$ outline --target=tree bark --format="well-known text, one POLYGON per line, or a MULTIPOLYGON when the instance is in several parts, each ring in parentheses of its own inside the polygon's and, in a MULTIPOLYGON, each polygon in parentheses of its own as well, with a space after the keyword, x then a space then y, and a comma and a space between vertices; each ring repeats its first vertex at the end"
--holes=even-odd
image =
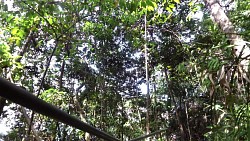
POLYGON ((230 20, 225 13, 223 9, 220 5, 218 1, 219 0, 205 0, 206 4, 206 5, 210 10, 211 16, 214 22, 219 26, 223 33, 225 33, 229 40, 231 45, 233 45, 233 51, 235 56, 237 57, 244 58, 244 60, 239 63, 242 65, 248 65, 248 61, 250 53, 250 49, 244 45, 246 45, 246 42, 238 35, 232 22, 230 22, 230 20))

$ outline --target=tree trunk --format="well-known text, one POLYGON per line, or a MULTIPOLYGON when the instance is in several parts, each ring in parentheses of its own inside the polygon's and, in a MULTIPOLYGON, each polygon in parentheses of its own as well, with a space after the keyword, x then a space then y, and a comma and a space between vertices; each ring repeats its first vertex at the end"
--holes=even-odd
POLYGON ((248 61, 250 53, 250 49, 247 47, 245 47, 246 43, 236 32, 234 25, 232 24, 217 0, 205 0, 206 4, 206 5, 210 10, 213 21, 219 26, 223 33, 225 33, 229 40, 231 45, 233 45, 233 51, 235 56, 237 57, 244 58, 244 60, 239 63, 242 65, 248 65, 248 61))

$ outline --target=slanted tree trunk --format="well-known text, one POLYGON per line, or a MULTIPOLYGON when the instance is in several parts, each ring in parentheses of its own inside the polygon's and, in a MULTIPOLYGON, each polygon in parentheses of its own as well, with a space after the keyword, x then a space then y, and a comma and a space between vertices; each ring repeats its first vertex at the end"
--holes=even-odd
MULTIPOLYGON (((228 17, 221 6, 219 2, 221 0, 205 0, 206 5, 208 9, 210 9, 211 16, 214 22, 218 25, 221 30, 227 37, 233 47, 233 51, 235 58, 234 62, 233 63, 229 69, 231 69, 229 71, 224 69, 225 66, 222 67, 218 75, 220 76, 217 76, 221 86, 228 89, 228 91, 230 91, 230 87, 229 85, 232 73, 231 75, 232 66, 237 66, 237 71, 239 75, 243 78, 250 84, 250 80, 248 75, 248 70, 250 55, 250 49, 246 45, 247 42, 244 41, 242 37, 238 34, 237 33, 233 24, 228 17)), ((210 94, 211 98, 213 97, 214 89, 214 84, 212 79, 210 79, 213 84, 211 88, 210 94)), ((239 87, 241 87, 241 84, 239 84, 239 87)))
POLYGON ((214 22, 219 26, 223 33, 225 33, 228 38, 228 40, 231 42, 229 43, 235 47, 233 47, 234 55, 237 57, 243 58, 242 62, 241 60, 240 63, 240 64, 245 66, 248 65, 248 61, 250 53, 250 49, 244 45, 246 45, 246 42, 237 34, 234 26, 230 20, 225 13, 223 9, 218 2, 220 0, 205 0, 206 4, 206 5, 210 10, 211 15, 214 22))

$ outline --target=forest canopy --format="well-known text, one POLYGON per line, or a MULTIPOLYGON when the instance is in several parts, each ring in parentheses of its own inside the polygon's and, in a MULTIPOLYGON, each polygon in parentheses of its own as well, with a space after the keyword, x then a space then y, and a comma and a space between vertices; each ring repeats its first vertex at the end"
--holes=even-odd
MULTIPOLYGON (((39 0, 2 0, 0 4, 0 77, 31 93, 38 98, 56 106, 60 109, 88 124, 121 140, 131 140, 147 134, 154 133, 146 140, 182 140, 250 140, 249 97, 249 63, 250 51, 249 47, 250 35, 249 23, 250 11, 249 0, 145 0, 87 0, 83 1, 73 0, 57 0, 53 1, 39 0)), ((28 109, 0 96, 0 140, 63 140, 102 140, 95 136, 62 123, 28 109)))

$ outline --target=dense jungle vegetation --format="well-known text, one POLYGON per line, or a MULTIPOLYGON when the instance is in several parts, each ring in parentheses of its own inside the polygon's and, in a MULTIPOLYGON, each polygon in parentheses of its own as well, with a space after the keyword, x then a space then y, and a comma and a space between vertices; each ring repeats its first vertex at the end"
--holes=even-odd
MULTIPOLYGON (((0 5, 0 76, 30 92, 41 99, 56 106, 71 115, 115 137, 124 141, 130 140, 160 130, 162 131, 144 140, 171 141, 192 141, 250 140, 250 110, 249 103, 250 89, 249 64, 250 50, 248 45, 250 38, 250 0, 105 0, 1 0, 0 5)), ((58 141, 84 140, 89 141, 102 140, 90 134, 59 122, 14 103, 0 96, 0 115, 1 129, 0 140, 9 141, 37 140, 58 141)))

